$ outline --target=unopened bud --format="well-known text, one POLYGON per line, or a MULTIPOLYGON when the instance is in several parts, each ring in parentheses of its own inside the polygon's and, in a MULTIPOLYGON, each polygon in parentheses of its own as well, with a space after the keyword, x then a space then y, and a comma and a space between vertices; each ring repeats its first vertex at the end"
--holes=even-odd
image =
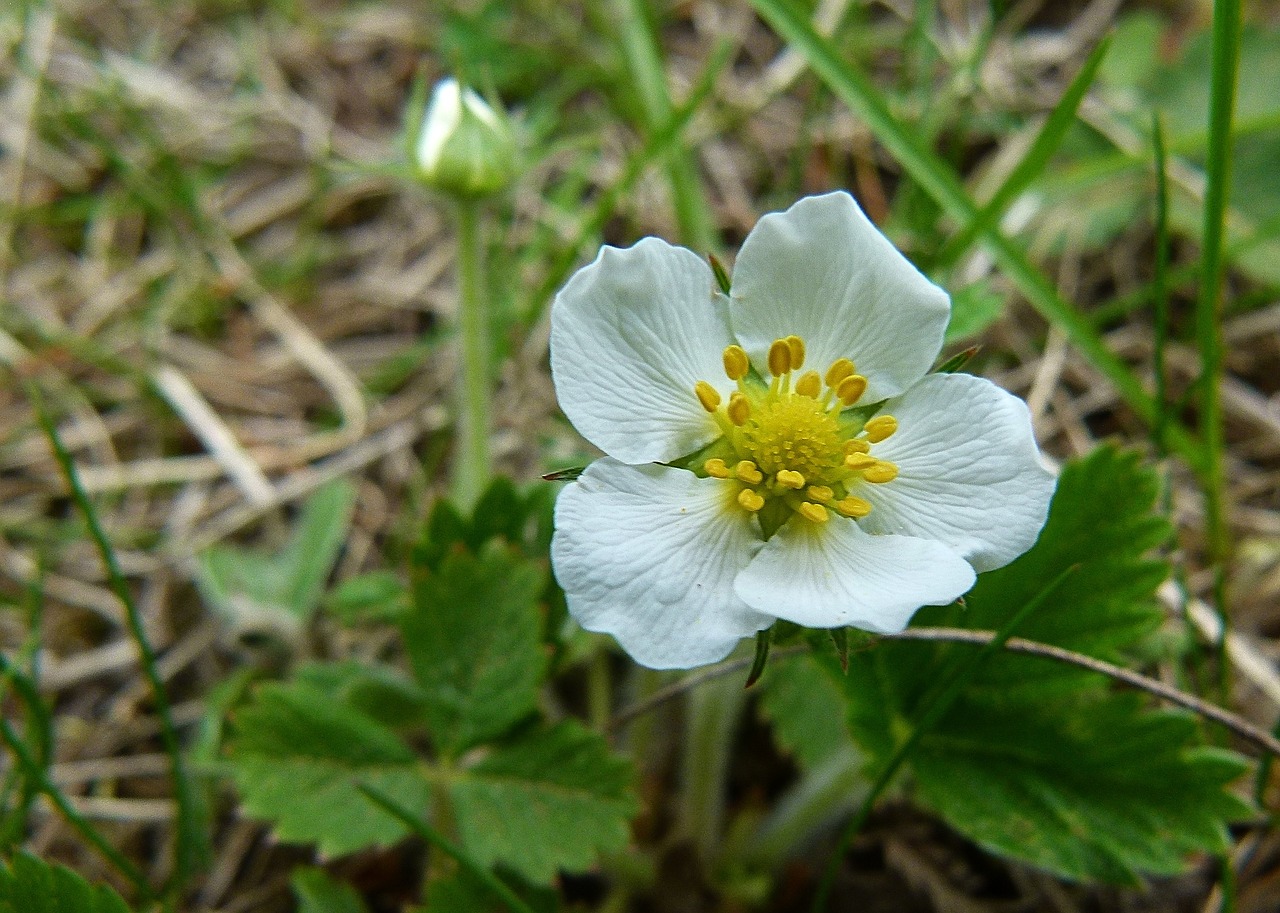
POLYGON ((423 119, 415 150, 415 162, 419 177, 431 187, 454 196, 467 197, 487 196, 503 189, 511 183, 516 171, 516 143, 510 124, 503 113, 494 110, 474 90, 462 88, 455 79, 449 78, 438 83, 434 89, 423 119))

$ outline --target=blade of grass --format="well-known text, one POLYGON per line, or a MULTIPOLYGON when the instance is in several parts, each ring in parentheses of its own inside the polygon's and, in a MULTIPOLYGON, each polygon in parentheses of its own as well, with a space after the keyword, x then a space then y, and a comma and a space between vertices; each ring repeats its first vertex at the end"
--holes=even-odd
MULTIPOLYGON (((880 94, 863 75, 847 67, 832 44, 819 36, 786 0, 750 0, 759 14, 786 40, 804 54, 815 72, 844 103, 865 122, 880 142, 947 213, 965 226, 979 217, 979 209, 970 198, 954 171, 920 143, 911 129, 897 120, 880 94)), ((1148 426, 1154 424, 1157 412, 1154 400, 1125 362, 1113 354, 1090 323, 1060 296, 1052 284, 1031 264, 1019 246, 992 225, 979 232, 996 262, 1040 315, 1062 328, 1073 345, 1113 384, 1119 394, 1148 426)), ((1195 437, 1178 423, 1167 428, 1167 444, 1199 472, 1203 451, 1195 437)))
MULTIPOLYGON (((644 115, 646 132, 651 133, 670 120, 674 109, 667 86, 665 72, 657 37, 651 29, 648 5, 641 0, 611 0, 610 6, 616 22, 621 49, 644 115)), ((668 153, 667 168, 682 243, 700 252, 710 252, 715 242, 715 231, 702 191, 695 160, 688 150, 679 146, 668 153)))
POLYGON ((1225 655, 1226 616, 1225 567, 1231 549, 1226 517, 1226 491, 1221 383, 1223 372, 1223 341, 1221 321, 1225 267, 1223 245, 1230 179, 1233 119, 1241 37, 1241 13, 1239 0, 1215 0, 1213 16, 1208 148, 1205 172, 1206 181, 1199 295, 1196 304, 1196 336, 1201 364, 1199 383, 1199 428, 1204 447, 1203 477, 1209 557, 1214 566, 1213 602, 1220 619, 1219 669, 1222 698, 1226 699, 1228 666, 1225 655))
POLYGON ((62 441, 37 386, 28 381, 24 386, 38 421, 52 449, 59 468, 103 562, 111 589, 125 608, 127 628, 138 649, 143 672, 150 688, 160 726, 162 744, 169 759, 177 807, 177 837, 175 847, 175 865, 171 883, 165 893, 176 893, 208 854, 198 810, 197 797, 183 760, 166 688, 157 668, 155 653, 146 634, 142 617, 130 592, 112 546, 103 529, 93 504, 82 486, 71 456, 62 441))
POLYGON ((941 720, 969 682, 991 655, 1002 649, 1020 623, 1036 610, 1078 567, 1072 566, 1063 571, 1017 612, 1000 629, 994 638, 957 665, 953 674, 940 688, 933 699, 923 711, 910 735, 898 748, 878 776, 856 813, 842 833, 836 849, 829 860, 811 906, 811 913, 824 913, 829 895, 841 862, 854 838, 865 823, 879 797, 888 786, 921 738, 941 720))
POLYGON ((980 212, 943 246, 937 257, 936 269, 944 269, 955 263, 985 231, 997 225, 1007 209, 1044 169, 1058 148, 1067 131, 1075 121, 1078 109, 1092 83, 1109 47, 1109 41, 1103 39, 1089 56, 1041 127, 1025 154, 980 212))
POLYGON ((1169 334, 1169 291, 1168 272, 1169 252, 1167 158, 1163 126, 1158 110, 1152 115, 1152 131, 1156 186, 1155 241, 1155 255, 1152 288, 1154 311, 1154 376, 1157 413, 1153 439, 1158 454, 1165 456, 1164 437, 1169 418, 1169 409, 1165 352, 1169 334))
POLYGON ((429 843, 455 860, 464 871, 483 884, 514 913, 533 913, 532 909, 491 872, 477 863, 461 849, 420 818, 414 815, 377 789, 366 784, 359 784, 358 788, 371 801, 399 820, 429 843))

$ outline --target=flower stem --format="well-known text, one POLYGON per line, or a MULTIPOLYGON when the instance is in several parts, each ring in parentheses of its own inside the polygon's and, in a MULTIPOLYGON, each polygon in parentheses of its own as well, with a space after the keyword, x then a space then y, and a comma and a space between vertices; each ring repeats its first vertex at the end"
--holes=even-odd
POLYGON ((463 199, 457 205, 460 366, 459 381, 457 385, 455 454, 453 472, 453 495, 460 507, 467 509, 474 505, 490 475, 491 468, 489 448, 490 413, 490 358, 491 346, 488 307, 483 283, 484 258, 479 201, 463 199))

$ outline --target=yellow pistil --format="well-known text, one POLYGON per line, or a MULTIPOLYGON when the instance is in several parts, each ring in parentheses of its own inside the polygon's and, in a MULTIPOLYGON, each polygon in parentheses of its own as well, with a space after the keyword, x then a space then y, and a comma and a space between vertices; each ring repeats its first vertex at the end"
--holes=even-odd
POLYGON ((794 511, 816 525, 829 521, 831 513, 856 521, 872 511, 871 503, 850 493, 862 485, 891 483, 900 472, 896 464, 873 456, 872 448, 895 433, 899 422, 890 415, 877 416, 861 424, 854 416, 841 413, 861 400, 869 383, 849 358, 834 359, 823 374, 816 370, 801 371, 807 354, 804 339, 792 334, 774 339, 767 352, 768 380, 753 375, 749 356, 740 345, 728 345, 721 354, 726 377, 737 387, 725 398, 711 382, 699 381, 693 387, 699 403, 714 419, 722 437, 708 445, 707 452, 719 455, 704 459, 694 470, 700 477, 734 482, 731 496, 743 510, 757 514, 762 532, 768 539, 794 511))
POLYGON ((788 470, 780 470, 775 477, 778 485, 797 491, 805 487, 806 482, 804 476, 799 472, 788 470))
POLYGON ((852 518, 859 518, 867 516, 871 511, 872 507, 870 503, 863 499, 853 496, 848 496, 835 503, 834 508, 842 515, 852 518))
POLYGON ((867 388, 867 379, 861 375, 854 374, 843 379, 836 388, 836 396, 847 406, 851 406, 859 400, 867 388))
POLYGON ((825 523, 829 518, 828 512, 822 505, 806 501, 801 503, 795 510, 810 521, 817 523, 825 523))
POLYGON ((789 335, 785 339, 790 355, 790 370, 794 371, 798 370, 804 363, 806 350, 804 342, 799 336, 789 335))
POLYGON ((866 481, 879 484, 892 481, 899 475, 899 470, 896 464, 886 461, 877 461, 875 465, 863 471, 863 477, 866 481))
POLYGON ((890 415, 883 415, 870 419, 864 427, 864 432, 868 441, 872 443, 878 443, 888 438, 897 430, 898 424, 896 419, 890 415))
POLYGON ((791 354, 791 349, 785 339, 777 339, 771 345, 768 353, 767 362, 770 373, 776 378, 788 373, 792 369, 791 354))
POLYGON ((730 477, 731 473, 724 460, 719 458, 713 458, 706 461, 703 466, 705 472, 711 477, 721 479, 726 479, 730 477))
POLYGON ((847 358, 841 358, 832 363, 825 376, 825 384, 832 389, 838 389, 841 382, 855 373, 855 364, 847 358))
POLYGON ((744 377, 748 372, 750 365, 748 356, 740 346, 730 345, 723 351, 723 363, 726 375, 731 380, 737 381, 744 377))
POLYGON ((817 372, 811 370, 803 374, 797 381, 794 388, 796 393, 803 396, 816 399, 821 391, 821 378, 817 372))
POLYGON ((700 380, 695 384, 695 394, 703 407, 708 413, 715 413, 721 402, 721 397, 717 390, 707 382, 700 380))

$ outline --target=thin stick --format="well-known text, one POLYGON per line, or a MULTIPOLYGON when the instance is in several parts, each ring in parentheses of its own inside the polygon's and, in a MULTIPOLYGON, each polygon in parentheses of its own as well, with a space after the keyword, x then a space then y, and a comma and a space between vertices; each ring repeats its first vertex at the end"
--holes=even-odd
MULTIPOLYGON (((1280 758, 1280 740, 1236 714, 1160 681, 1102 660, 1046 643, 1011 636, 1003 645, 1006 651, 1049 659, 1089 670, 1151 694, 1220 724, 1265 752, 1280 758)), ((706 682, 749 669, 754 658, 747 657, 707 669, 660 689, 645 699, 623 709, 614 717, 609 727, 611 731, 619 730, 638 717, 706 682)), ((996 639, 996 632, 943 627, 921 627, 908 629, 883 639, 964 643, 983 647, 996 639)), ((807 644, 773 649, 774 659, 811 652, 807 644)))

